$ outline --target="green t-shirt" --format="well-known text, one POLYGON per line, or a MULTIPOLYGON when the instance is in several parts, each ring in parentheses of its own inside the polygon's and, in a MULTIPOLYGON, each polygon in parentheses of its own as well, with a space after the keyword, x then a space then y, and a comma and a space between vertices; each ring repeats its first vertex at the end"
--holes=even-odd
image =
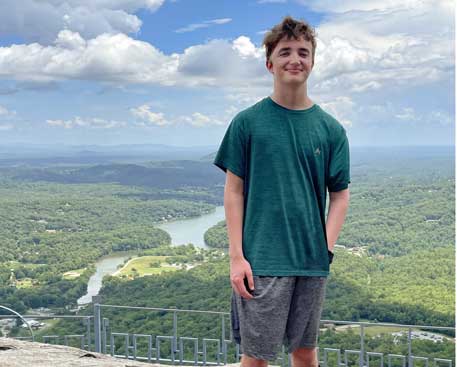
POLYGON ((280 106, 268 96, 254 105, 238 113, 231 122, 222 141, 213 163, 225 172, 228 170, 244 179, 244 206, 242 246, 244 256, 251 266, 254 275, 275 276, 329 276, 329 262, 325 224, 325 213, 327 190, 331 192, 345 190, 350 182, 349 144, 344 127, 334 118, 323 110, 316 104, 306 110, 293 110, 280 106))

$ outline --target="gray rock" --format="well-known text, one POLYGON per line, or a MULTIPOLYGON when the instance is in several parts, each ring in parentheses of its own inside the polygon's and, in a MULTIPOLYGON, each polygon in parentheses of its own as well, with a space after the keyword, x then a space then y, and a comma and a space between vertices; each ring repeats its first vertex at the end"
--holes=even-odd
MULTIPOLYGON (((0 337, 0 367, 140 367, 144 366, 151 367, 160 367, 165 365, 138 362, 131 360, 116 358, 102 354, 87 351, 71 347, 33 342, 23 341, 7 338, 0 337)), ((228 364, 227 367, 239 367, 240 363, 235 364, 228 364)))
POLYGON ((9 338, 0 338, 0 366, 3 367, 97 367, 122 367, 161 366, 158 364, 152 364, 120 359, 97 353, 85 351, 77 348, 55 345, 22 341, 9 338))

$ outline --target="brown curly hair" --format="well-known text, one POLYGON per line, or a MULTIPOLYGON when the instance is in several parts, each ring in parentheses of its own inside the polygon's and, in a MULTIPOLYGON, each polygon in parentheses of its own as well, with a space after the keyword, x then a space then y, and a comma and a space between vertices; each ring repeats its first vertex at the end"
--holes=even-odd
POLYGON ((316 34, 314 28, 310 26, 307 22, 300 20, 298 21, 287 15, 282 21, 282 22, 276 25, 268 32, 264 35, 263 45, 265 45, 266 55, 266 59, 268 62, 273 51, 282 38, 287 37, 287 39, 295 38, 297 41, 302 36, 307 41, 311 42, 312 46, 312 62, 314 65, 314 61, 316 46, 316 39, 315 41, 316 34))

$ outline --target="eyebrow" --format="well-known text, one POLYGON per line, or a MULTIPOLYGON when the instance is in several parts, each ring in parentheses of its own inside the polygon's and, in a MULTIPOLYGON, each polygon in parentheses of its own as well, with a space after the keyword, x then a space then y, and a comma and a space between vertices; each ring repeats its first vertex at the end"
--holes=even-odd
MULTIPOLYGON (((285 47, 281 48, 278 52, 279 53, 283 51, 290 51, 291 49, 291 47, 285 47)), ((300 48, 299 51, 305 51, 309 53, 310 52, 308 48, 300 48)))

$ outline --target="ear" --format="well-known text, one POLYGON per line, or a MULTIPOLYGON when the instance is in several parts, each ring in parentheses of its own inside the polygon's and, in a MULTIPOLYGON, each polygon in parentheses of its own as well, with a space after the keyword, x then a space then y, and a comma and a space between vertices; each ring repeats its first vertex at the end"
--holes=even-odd
POLYGON ((266 63, 266 68, 267 68, 269 72, 273 74, 273 63, 272 65, 271 61, 267 60, 266 63))

